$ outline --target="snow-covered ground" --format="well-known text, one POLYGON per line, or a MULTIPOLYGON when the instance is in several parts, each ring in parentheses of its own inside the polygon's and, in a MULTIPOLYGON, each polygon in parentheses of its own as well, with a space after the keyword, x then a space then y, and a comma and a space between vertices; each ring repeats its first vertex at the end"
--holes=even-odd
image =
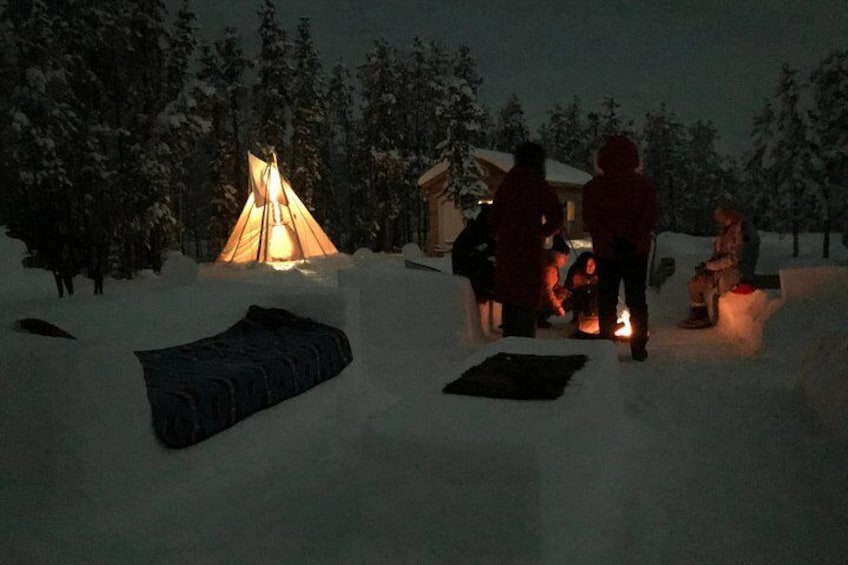
MULTIPOLYGON (((78 277, 75 297, 57 299, 51 274, 20 267, 21 243, 0 236, 0 544, 3 563, 842 563, 848 552, 848 253, 835 238, 830 261, 819 259, 820 235, 803 237, 801 258, 791 259, 791 239, 764 233, 759 273, 782 273, 789 296, 773 290, 743 298, 712 330, 682 331, 674 325, 686 312, 685 280, 709 251, 709 239, 665 233, 659 240, 658 257, 676 257, 677 271, 658 292, 649 290, 652 332, 647 363, 630 362, 625 345, 567 340, 557 325, 534 340, 483 338, 465 279, 405 267, 401 257, 361 252, 276 270, 269 267, 229 268, 170 258, 160 278, 149 274, 131 281, 106 280, 104 296, 91 296, 91 282, 78 277), (241 317, 250 303, 281 306, 346 329, 354 347, 355 362, 339 376, 300 396, 258 413, 192 448, 175 451, 159 445, 153 436, 141 367, 131 352, 183 343, 220 332, 241 317), (443 395, 440 389, 468 366, 497 350, 587 354, 590 360, 557 401, 524 403, 443 395), (42 317, 77 336, 77 342, 15 332, 14 319, 42 317), (758 337, 752 342, 739 337, 747 327, 758 337)), ((415 259, 446 270, 447 259, 415 259)))

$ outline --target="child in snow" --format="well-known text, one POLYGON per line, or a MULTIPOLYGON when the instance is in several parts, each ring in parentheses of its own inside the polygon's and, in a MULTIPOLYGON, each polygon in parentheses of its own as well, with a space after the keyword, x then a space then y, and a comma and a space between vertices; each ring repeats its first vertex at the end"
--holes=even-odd
POLYGON ((553 236, 552 246, 548 252, 548 256, 544 266, 543 277, 544 285, 541 306, 538 312, 537 326, 541 328, 548 328, 552 325, 546 320, 552 315, 563 316, 565 312, 564 302, 568 299, 570 292, 559 280, 559 270, 567 264, 570 256, 570 248, 561 235, 557 234, 553 236))
POLYGON ((575 263, 569 270, 566 277, 565 286, 571 293, 564 307, 573 311, 573 322, 579 321, 579 316, 597 317, 597 290, 598 278, 596 261, 592 252, 584 252, 577 259, 575 263))
POLYGON ((688 318, 679 325, 687 329, 700 329, 712 326, 707 309, 707 296, 714 291, 716 296, 720 296, 738 284, 741 279, 740 266, 744 245, 744 240, 742 227, 743 219, 742 214, 733 208, 719 206, 714 210, 713 217, 720 231, 713 244, 713 253, 707 261, 696 266, 696 273, 688 282, 690 313, 688 318))

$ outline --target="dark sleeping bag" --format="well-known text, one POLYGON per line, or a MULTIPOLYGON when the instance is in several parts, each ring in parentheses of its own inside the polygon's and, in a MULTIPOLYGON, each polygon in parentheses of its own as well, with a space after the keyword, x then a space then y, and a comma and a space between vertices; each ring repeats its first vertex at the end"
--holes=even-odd
POLYGON ((176 448, 186 447, 210 437, 252 414, 306 391, 310 388, 339 374, 353 359, 347 336, 339 329, 304 318, 282 309, 250 307, 245 317, 223 333, 188 344, 157 350, 135 352, 143 367, 155 433, 166 445, 176 448))

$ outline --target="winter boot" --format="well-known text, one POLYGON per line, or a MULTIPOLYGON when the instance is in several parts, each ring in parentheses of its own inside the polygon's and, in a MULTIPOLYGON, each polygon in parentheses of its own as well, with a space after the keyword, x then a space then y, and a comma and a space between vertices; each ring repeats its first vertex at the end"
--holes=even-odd
POLYGON ((687 319, 680 322, 679 327, 686 329, 704 329, 712 326, 712 322, 709 317, 707 308, 704 304, 700 306, 694 306, 690 307, 690 314, 687 319))
POLYGON ((644 361, 648 358, 648 354, 646 348, 646 344, 647 340, 643 339, 637 339, 631 341, 630 345, 631 351, 631 358, 635 361, 644 361))

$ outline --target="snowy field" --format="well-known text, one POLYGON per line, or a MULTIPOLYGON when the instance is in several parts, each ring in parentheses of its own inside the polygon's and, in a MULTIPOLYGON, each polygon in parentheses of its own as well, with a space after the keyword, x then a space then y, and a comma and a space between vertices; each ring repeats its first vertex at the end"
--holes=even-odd
MULTIPOLYGON (((105 280, 105 296, 91 296, 92 282, 78 277, 75 296, 58 300, 50 273, 21 268, 22 243, 0 236, 0 559, 4 563, 268 563, 846 563, 848 541, 848 252, 835 236, 830 261, 820 259, 820 235, 804 235, 801 258, 791 258, 791 238, 764 233, 758 273, 781 273, 782 289, 722 298, 720 326, 698 332, 675 327, 687 310, 685 284, 694 266, 709 255, 709 239, 665 233, 658 242, 658 257, 676 257, 677 271, 658 292, 650 288, 651 338, 647 363, 633 363, 624 344, 567 340, 561 323, 532 340, 483 335, 468 282, 450 275, 405 268, 403 258, 365 252, 290 266, 283 270, 195 265, 179 256, 170 256, 160 277, 147 273, 131 281, 105 280), (341 375, 295 398, 254 415, 204 442, 183 450, 166 449, 154 439, 141 368, 132 351, 171 346, 221 332, 245 313, 250 304, 284 307, 346 330, 356 359, 341 375), (556 401, 516 402, 443 395, 440 388, 494 351, 587 354, 590 360, 556 401), (15 319, 40 317, 72 333, 78 341, 35 336, 14 330, 15 319)), ((445 270, 449 259, 420 259, 422 263, 445 270)))

